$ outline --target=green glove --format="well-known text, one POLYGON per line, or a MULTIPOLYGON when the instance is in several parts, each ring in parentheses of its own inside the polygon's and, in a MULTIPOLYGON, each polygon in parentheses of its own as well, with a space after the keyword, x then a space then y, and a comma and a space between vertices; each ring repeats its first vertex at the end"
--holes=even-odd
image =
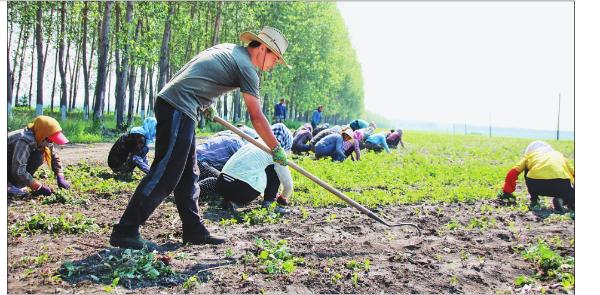
POLYGON ((204 110, 203 114, 206 120, 211 121, 211 123, 214 119, 214 117, 217 113, 217 111, 212 105, 204 110))
POLYGON ((277 145, 272 151, 273 161, 281 165, 286 166, 287 164, 287 156, 284 150, 281 146, 282 145, 277 145))

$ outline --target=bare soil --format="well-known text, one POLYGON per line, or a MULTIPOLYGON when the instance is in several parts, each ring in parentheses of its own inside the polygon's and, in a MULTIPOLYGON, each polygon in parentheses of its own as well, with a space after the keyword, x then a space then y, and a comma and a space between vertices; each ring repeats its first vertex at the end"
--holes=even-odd
MULTIPOLYGON (((418 237, 408 229, 391 230, 348 207, 304 208, 309 214, 305 220, 300 208, 296 208, 279 223, 250 226, 241 224, 221 226, 219 220, 230 216, 230 212, 220 210, 214 201, 200 203, 207 226, 212 233, 224 236, 229 240, 224 244, 216 246, 181 245, 181 224, 171 196, 156 210, 142 230, 144 237, 160 244, 162 252, 171 251, 185 259, 172 259, 171 266, 179 278, 153 281, 133 282, 128 288, 121 286, 116 287, 117 293, 185 293, 182 285, 186 278, 196 274, 202 284, 190 291, 197 293, 257 293, 261 292, 316 293, 510 293, 526 291, 514 286, 514 280, 520 275, 532 275, 536 272, 532 263, 524 260, 521 255, 522 247, 536 242, 539 237, 548 240, 557 236, 566 243, 557 249, 563 255, 574 255, 574 247, 569 242, 574 236, 574 221, 544 222, 549 210, 522 212, 503 210, 493 201, 481 201, 474 204, 422 204, 376 208, 377 213, 395 222, 413 222, 421 227, 423 235, 418 237), (292 255, 302 257, 307 262, 290 275, 269 275, 252 266, 245 265, 240 258, 248 251, 254 251, 254 241, 256 237, 276 240, 287 239, 292 255), (453 218, 467 225, 472 218, 486 216, 497 220, 496 226, 487 230, 471 229, 448 230, 446 224, 453 218), (355 285, 352 279, 352 271, 346 268, 346 263, 351 260, 362 262, 367 259, 371 262, 371 271, 360 271, 355 285), (496 210, 484 213, 480 209, 482 205, 491 206, 496 210), (233 257, 225 258, 227 249, 233 249, 233 257)), ((92 293, 103 292, 103 287, 110 283, 105 281, 94 282, 88 274, 61 280, 54 278, 62 263, 69 259, 82 266, 97 264, 105 257, 120 251, 109 246, 110 225, 117 222, 127 203, 129 195, 122 195, 109 198, 95 198, 83 205, 41 205, 38 198, 8 199, 8 227, 41 211, 55 216, 63 213, 78 212, 95 219, 101 231, 81 235, 61 235, 40 234, 24 237, 8 236, 8 293, 92 293), (37 256, 45 253, 49 255, 49 260, 39 265, 24 262, 20 259, 25 256, 37 256)), ((69 145, 60 152, 65 164, 73 164, 83 160, 100 165, 104 163, 111 144, 69 145)), ((544 285, 548 293, 566 293, 559 285, 544 285)))

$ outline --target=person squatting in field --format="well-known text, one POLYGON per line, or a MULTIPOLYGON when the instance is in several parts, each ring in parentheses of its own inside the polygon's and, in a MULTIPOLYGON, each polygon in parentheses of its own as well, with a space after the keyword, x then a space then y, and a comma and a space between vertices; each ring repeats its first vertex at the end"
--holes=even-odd
POLYGON ((48 196, 53 193, 52 188, 36 179, 33 176, 37 170, 45 161, 54 173, 56 177, 58 187, 64 189, 70 189, 70 184, 65 178, 62 169, 62 165, 59 157, 54 148, 53 144, 63 145, 69 142, 67 138, 63 135, 61 126, 54 118, 46 116, 38 116, 23 129, 16 130, 8 133, 7 145, 8 157, 7 165, 8 171, 8 195, 21 196, 25 195, 24 187, 29 187, 33 196, 43 195, 48 196))
POLYGON ((108 156, 108 165, 114 173, 118 173, 131 174, 136 167, 146 174, 147 174, 150 168, 148 161, 147 155, 149 151, 149 144, 153 143, 156 136, 156 130, 157 120, 153 117, 146 117, 142 126, 134 127, 127 133, 121 136, 113 145, 108 156))
MULTIPOLYGON (((281 205, 287 205, 293 190, 293 181, 288 167, 274 162, 271 156, 252 144, 247 144, 240 148, 227 162, 218 176, 205 179, 200 182, 201 194, 204 196, 215 192, 222 197, 222 207, 226 209, 234 208, 248 204, 262 194, 264 195, 263 207, 268 207, 276 200, 281 205), (283 187, 282 195, 277 195, 281 183, 283 187)), ((273 133, 284 150, 289 151, 292 146, 292 136, 288 128, 283 123, 277 123, 272 126, 273 133)))
POLYGON ((282 165, 287 165, 286 153, 273 134, 269 124, 261 110, 259 99, 259 76, 257 70, 268 71, 278 63, 287 65, 282 56, 288 46, 288 42, 279 30, 265 26, 258 35, 247 31, 239 36, 241 41, 249 45, 245 47, 233 44, 219 44, 202 51, 179 70, 157 95, 154 110, 158 122, 155 158, 148 174, 141 180, 118 223, 114 225, 109 243, 116 247, 140 249, 144 247, 156 249, 157 245, 142 238, 139 230, 162 201, 173 192, 177 208, 182 224, 182 239, 184 243, 197 244, 222 244, 226 239, 210 234, 203 222, 198 205, 199 190, 197 181, 199 176, 195 139, 195 130, 199 117, 202 112, 207 120, 213 120, 216 111, 212 106, 218 97, 229 91, 239 88, 242 94, 254 128, 272 152, 273 161, 282 165))
POLYGON ((397 148, 398 144, 400 144, 404 149, 404 143, 402 139, 403 134, 402 130, 398 128, 398 129, 393 130, 393 128, 386 136, 386 141, 387 145, 391 148, 397 148))
MULTIPOLYGON (((246 144, 240 136, 224 134, 226 135, 216 135, 211 137, 207 140, 196 147, 196 152, 199 171, 199 182, 212 177, 217 178, 226 163, 240 148, 246 144)), ((214 191, 214 187, 210 186, 206 186, 211 182, 206 182, 205 187, 200 183, 200 196, 202 197, 208 195, 210 191, 214 191)))
POLYGON ((384 150, 388 153, 390 153, 390 150, 387 144, 385 135, 383 132, 379 132, 381 133, 374 134, 368 137, 365 142, 365 148, 368 150, 372 150, 376 152, 380 152, 384 150))
MULTIPOLYGON (((350 156, 353 161, 359 161, 361 156, 360 149, 360 142, 361 142, 363 138, 363 134, 361 130, 357 130, 353 132, 353 140, 351 141, 344 141, 343 143, 343 147, 344 153, 346 158, 350 156), (352 155, 353 151, 356 158, 352 155)), ((351 128, 347 127, 345 128, 349 129, 351 128)))
POLYGON ((534 141, 528 145, 523 154, 523 158, 513 167, 509 171, 506 176, 503 191, 500 197, 504 199, 515 200, 512 194, 516 188, 516 182, 520 173, 524 172, 525 181, 530 197, 530 208, 538 206, 539 196, 544 196, 553 197, 553 203, 554 209, 560 212, 564 211, 563 206, 559 200, 562 199, 569 209, 575 210, 575 191, 574 187, 575 175, 574 169, 570 164, 563 154, 553 149, 548 143, 541 141, 534 141))
POLYGON ((298 154, 307 153, 310 151, 310 145, 309 143, 312 138, 312 126, 307 123, 302 127, 297 130, 296 131, 293 138, 293 142, 291 150, 294 154, 298 154))
POLYGON ((354 140, 354 135, 351 129, 348 128, 341 133, 334 133, 326 136, 320 140, 315 144, 314 151, 317 159, 324 157, 331 156, 332 160, 335 161, 343 162, 346 157, 344 153, 344 142, 350 142, 352 145, 354 140))
POLYGON ((341 134, 342 128, 341 126, 337 125, 336 125, 332 127, 321 131, 317 134, 312 136, 314 137, 309 142, 310 149, 314 152, 314 150, 316 143, 325 137, 332 134, 341 134))

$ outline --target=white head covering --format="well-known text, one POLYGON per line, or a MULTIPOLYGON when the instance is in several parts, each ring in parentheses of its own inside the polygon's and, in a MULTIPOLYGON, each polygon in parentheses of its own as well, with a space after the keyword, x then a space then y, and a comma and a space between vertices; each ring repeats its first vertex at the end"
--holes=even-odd
POLYGON ((532 152, 539 152, 546 153, 554 150, 549 144, 543 141, 532 141, 527 147, 524 152, 524 156, 532 152))

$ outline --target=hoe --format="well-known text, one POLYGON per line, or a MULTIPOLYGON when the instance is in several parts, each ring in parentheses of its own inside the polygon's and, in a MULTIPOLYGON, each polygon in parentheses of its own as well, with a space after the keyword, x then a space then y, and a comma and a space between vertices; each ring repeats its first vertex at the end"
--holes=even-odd
MULTIPOLYGON (((315 176, 296 164, 288 160, 288 165, 292 168, 330 192, 355 208, 365 215, 390 228, 407 226, 415 228, 417 231, 419 236, 421 236, 421 230, 416 224, 410 223, 404 223, 392 224, 387 222, 365 207, 361 205, 340 191, 315 176)), ((270 154, 271 152, 269 148, 243 132, 239 129, 230 123, 217 116, 214 116, 214 121, 222 125, 264 151, 270 154)))

